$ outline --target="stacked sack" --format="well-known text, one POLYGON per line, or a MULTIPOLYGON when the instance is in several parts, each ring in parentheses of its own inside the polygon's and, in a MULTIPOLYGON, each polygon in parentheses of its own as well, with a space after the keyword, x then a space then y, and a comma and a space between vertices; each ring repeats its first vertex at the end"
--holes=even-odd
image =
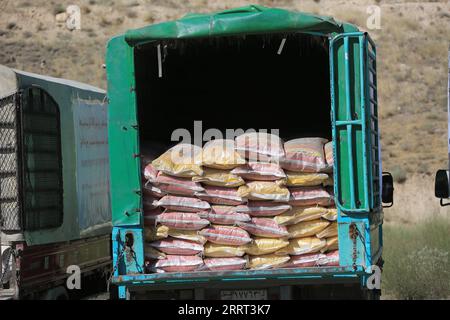
POLYGON ((334 206, 333 183, 332 174, 333 164, 332 143, 323 138, 300 138, 288 141, 284 144, 285 156, 280 161, 280 166, 285 170, 286 176, 284 183, 290 191, 290 199, 288 203, 292 206, 292 210, 274 218, 281 225, 286 226, 289 234, 289 245, 274 253, 280 255, 287 254, 292 258, 283 267, 331 266, 339 264, 337 229, 337 212, 334 206))
POLYGON ((252 218, 251 223, 238 224, 255 237, 253 242, 247 246, 246 252, 249 256, 249 268, 300 267, 338 264, 337 227, 337 213, 334 205, 332 189, 333 183, 329 174, 332 170, 332 144, 321 138, 304 138, 291 140, 284 143, 277 137, 266 138, 260 136, 239 136, 236 142, 239 150, 251 151, 260 161, 269 160, 270 162, 247 163, 248 168, 235 168, 246 180, 246 185, 239 189, 241 196, 248 199, 248 211, 252 218), (270 139, 269 148, 259 142, 270 139), (240 142, 245 139, 246 145, 240 142), (255 144, 258 139, 259 145, 255 144), (328 162, 325 155, 328 155, 328 162))
POLYGON ((193 145, 181 144, 170 149, 151 162, 146 158, 143 163, 144 172, 143 193, 145 236, 145 256, 150 272, 183 272, 201 270, 217 271, 285 267, 295 267, 338 264, 336 210, 330 207, 333 203, 333 195, 325 186, 333 186, 329 173, 332 167, 332 151, 324 139, 316 138, 295 139, 284 143, 277 136, 261 133, 242 134, 234 140, 214 140, 207 143, 202 149, 193 145))

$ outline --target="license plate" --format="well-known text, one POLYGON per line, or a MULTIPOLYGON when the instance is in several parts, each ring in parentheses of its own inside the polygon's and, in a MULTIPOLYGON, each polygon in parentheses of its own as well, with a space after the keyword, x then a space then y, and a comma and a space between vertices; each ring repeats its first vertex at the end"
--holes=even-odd
POLYGON ((267 300, 267 290, 223 290, 225 291, 221 291, 221 300, 267 300))

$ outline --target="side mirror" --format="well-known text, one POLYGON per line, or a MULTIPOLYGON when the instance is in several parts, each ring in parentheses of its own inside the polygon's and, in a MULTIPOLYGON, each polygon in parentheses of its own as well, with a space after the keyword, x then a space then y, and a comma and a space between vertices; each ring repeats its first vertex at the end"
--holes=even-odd
POLYGON ((445 199, 449 198, 450 194, 449 185, 449 172, 446 170, 439 170, 436 172, 435 183, 435 195, 436 197, 441 199, 441 202, 440 200, 442 206, 450 205, 450 203, 445 204, 443 203, 443 199, 445 199))
POLYGON ((382 175, 382 202, 389 205, 384 206, 382 206, 386 208, 388 207, 392 207, 394 202, 393 198, 394 188, 393 183, 393 179, 392 175, 388 172, 383 172, 382 175))

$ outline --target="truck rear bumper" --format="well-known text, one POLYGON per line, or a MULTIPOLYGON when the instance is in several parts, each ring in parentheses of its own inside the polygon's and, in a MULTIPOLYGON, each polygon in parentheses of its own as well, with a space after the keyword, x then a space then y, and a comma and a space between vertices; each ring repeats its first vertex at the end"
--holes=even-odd
POLYGON ((113 277, 113 283, 120 286, 134 287, 135 286, 150 286, 154 287, 165 286, 198 286, 207 285, 212 283, 233 284, 246 282, 254 286, 259 283, 266 285, 270 282, 275 281, 279 284, 283 282, 287 282, 291 284, 310 283, 327 283, 354 282, 358 281, 361 276, 367 275, 362 267, 359 266, 355 271, 352 267, 319 267, 288 269, 260 270, 251 270, 216 272, 202 271, 200 272, 166 273, 122 275, 113 277))

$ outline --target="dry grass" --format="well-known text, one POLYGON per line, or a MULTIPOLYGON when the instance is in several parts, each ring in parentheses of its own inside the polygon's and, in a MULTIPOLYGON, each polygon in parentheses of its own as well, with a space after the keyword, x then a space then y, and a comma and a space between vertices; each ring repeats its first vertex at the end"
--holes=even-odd
POLYGON ((382 284, 383 298, 412 299, 450 299, 450 243, 448 239, 448 233, 450 229, 450 219, 434 217, 424 220, 419 224, 403 226, 393 225, 387 225, 384 229, 384 248, 383 257, 385 261, 382 284))

